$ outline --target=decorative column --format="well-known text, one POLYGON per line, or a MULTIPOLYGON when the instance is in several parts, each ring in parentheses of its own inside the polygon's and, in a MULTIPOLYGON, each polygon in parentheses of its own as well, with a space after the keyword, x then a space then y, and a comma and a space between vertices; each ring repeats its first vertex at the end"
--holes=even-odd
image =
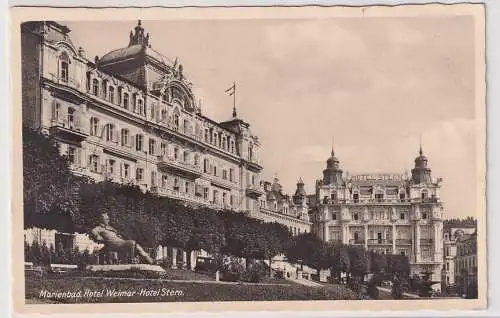
POLYGON ((182 252, 183 261, 182 266, 183 269, 185 269, 187 268, 187 253, 184 249, 182 252))
POLYGON ((395 224, 392 224, 392 254, 396 254, 396 241, 397 237, 396 226, 395 224))
POLYGON ((421 257, 420 240, 421 235, 420 230, 420 226, 418 222, 418 220, 415 225, 415 230, 416 234, 415 241, 415 248, 416 262, 419 262, 421 257))
POLYGON ((366 223, 364 226, 364 246, 367 251, 368 248, 368 226, 366 223))
POLYGON ((341 228, 342 228, 342 243, 345 244, 349 244, 347 234, 347 225, 345 224, 343 224, 341 228))
POLYGON ((177 248, 173 247, 175 248, 172 248, 172 267, 170 268, 174 269, 177 269, 177 248))
POLYGON ((191 264, 191 268, 189 269, 194 270, 196 266, 197 252, 193 251, 190 254, 191 264))
POLYGON ((163 246, 163 251, 162 256, 165 260, 168 256, 168 248, 167 246, 163 246))

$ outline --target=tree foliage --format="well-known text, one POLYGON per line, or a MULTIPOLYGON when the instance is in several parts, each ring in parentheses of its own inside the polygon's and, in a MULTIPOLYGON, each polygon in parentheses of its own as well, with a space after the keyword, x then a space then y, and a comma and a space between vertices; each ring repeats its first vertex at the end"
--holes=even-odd
POLYGON ((27 228, 34 226, 44 228, 49 227, 63 231, 72 231, 73 219, 77 212, 76 203, 73 196, 75 188, 80 183, 85 182, 85 179, 75 176, 70 172, 67 158, 59 154, 56 140, 50 137, 45 136, 39 132, 31 129, 27 127, 23 127, 22 135, 23 139, 23 192, 24 214, 24 227, 27 228))

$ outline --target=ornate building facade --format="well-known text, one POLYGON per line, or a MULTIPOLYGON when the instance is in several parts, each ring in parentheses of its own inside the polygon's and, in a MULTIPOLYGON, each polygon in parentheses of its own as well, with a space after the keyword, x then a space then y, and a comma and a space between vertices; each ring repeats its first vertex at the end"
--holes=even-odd
POLYGON ((313 230, 319 238, 325 241, 337 241, 347 244, 364 246, 368 250, 389 254, 403 254, 409 257, 411 274, 432 273, 432 281, 441 281, 441 270, 443 262, 442 217, 442 205, 439 192, 441 178, 434 182, 431 176, 431 170, 427 165, 428 161, 421 148, 410 177, 404 174, 374 174, 352 175, 343 172, 339 160, 332 151, 322 178, 317 181, 315 197, 312 207, 313 215, 313 230))
POLYGON ((138 185, 144 190, 196 204, 247 212, 259 210, 259 198, 263 193, 258 189, 262 167, 259 158, 260 140, 250 130, 249 124, 237 117, 234 109, 232 119, 219 123, 203 115, 192 90, 192 85, 178 60, 172 61, 152 48, 149 38, 140 22, 125 40, 129 44, 92 60, 87 59, 84 48, 73 45, 68 27, 52 21, 22 23, 22 103, 23 123, 57 137, 61 153, 69 158, 74 173, 88 176, 98 181, 107 180, 138 185))
POLYGON ((291 233, 294 235, 311 232, 311 223, 309 219, 309 209, 307 196, 302 179, 299 179, 296 190, 293 196, 283 192, 282 186, 279 182, 279 180, 276 176, 272 182, 266 181, 261 181, 261 189, 264 194, 260 198, 260 205, 258 210, 252 212, 250 215, 255 218, 260 219, 266 222, 277 222, 288 227, 291 233))

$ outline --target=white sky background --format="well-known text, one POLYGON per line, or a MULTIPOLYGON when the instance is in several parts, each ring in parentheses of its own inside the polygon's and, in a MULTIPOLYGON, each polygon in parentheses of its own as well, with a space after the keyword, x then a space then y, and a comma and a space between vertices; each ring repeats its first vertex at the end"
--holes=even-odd
MULTIPOLYGON (((477 186, 476 153, 477 126, 474 116, 474 34, 472 18, 468 17, 434 18, 342 18, 319 20, 261 20, 143 21, 143 26, 150 34, 152 47, 172 59, 178 57, 194 87, 195 95, 202 100, 203 113, 219 122, 230 118, 232 110, 232 98, 225 95, 224 90, 236 80, 238 86, 237 97, 238 115, 251 124, 251 130, 261 138, 264 178, 271 179, 276 172, 287 193, 294 192, 297 179, 302 176, 309 194, 313 192, 315 179, 320 178, 330 152, 333 135, 335 139, 335 151, 343 169, 351 172, 403 172, 411 169, 419 148, 419 136, 422 135, 423 147, 434 177, 444 177, 442 192, 446 217, 475 216, 477 186)), ((64 22, 72 31, 70 35, 75 45, 84 47, 90 60, 96 55, 101 56, 111 50, 127 46, 130 32, 138 21, 118 22, 64 22)))

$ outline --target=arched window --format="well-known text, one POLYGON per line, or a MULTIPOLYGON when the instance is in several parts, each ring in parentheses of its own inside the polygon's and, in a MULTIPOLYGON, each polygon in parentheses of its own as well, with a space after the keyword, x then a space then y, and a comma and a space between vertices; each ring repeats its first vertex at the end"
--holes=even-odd
POLYGON ((70 107, 69 106, 67 115, 68 125, 70 129, 72 129, 75 123, 75 112, 74 108, 70 107))
POLYGON ((69 79, 69 67, 70 61, 68 56, 66 52, 62 52, 59 58, 60 62, 60 80, 63 82, 67 83, 69 79))
POLYGON ((96 96, 98 96, 99 92, 99 81, 97 79, 93 79, 92 82, 92 94, 96 96))
POLYGON ((122 92, 123 94, 122 90, 123 90, 121 86, 119 86, 117 90, 117 104, 120 105, 121 105, 122 101, 122 92))
POLYGON ((129 95, 128 93, 124 93, 123 98, 123 107, 128 110, 129 108, 129 95))
POLYGON ((248 147, 248 160, 251 161, 253 160, 253 146, 251 142, 248 147))
POLYGON ((113 86, 110 86, 108 92, 108 100, 110 103, 114 103, 115 101, 115 97, 114 99, 115 94, 115 90, 113 86))
POLYGON ((179 116, 176 112, 173 117, 174 129, 177 131, 179 128, 179 116))
POLYGON ((98 136, 98 130, 99 122, 98 118, 94 117, 93 116, 90 120, 90 135, 94 136, 98 136))
POLYGON ((112 141, 114 140, 114 136, 115 128, 113 124, 109 123, 105 125, 105 135, 106 141, 112 141))

